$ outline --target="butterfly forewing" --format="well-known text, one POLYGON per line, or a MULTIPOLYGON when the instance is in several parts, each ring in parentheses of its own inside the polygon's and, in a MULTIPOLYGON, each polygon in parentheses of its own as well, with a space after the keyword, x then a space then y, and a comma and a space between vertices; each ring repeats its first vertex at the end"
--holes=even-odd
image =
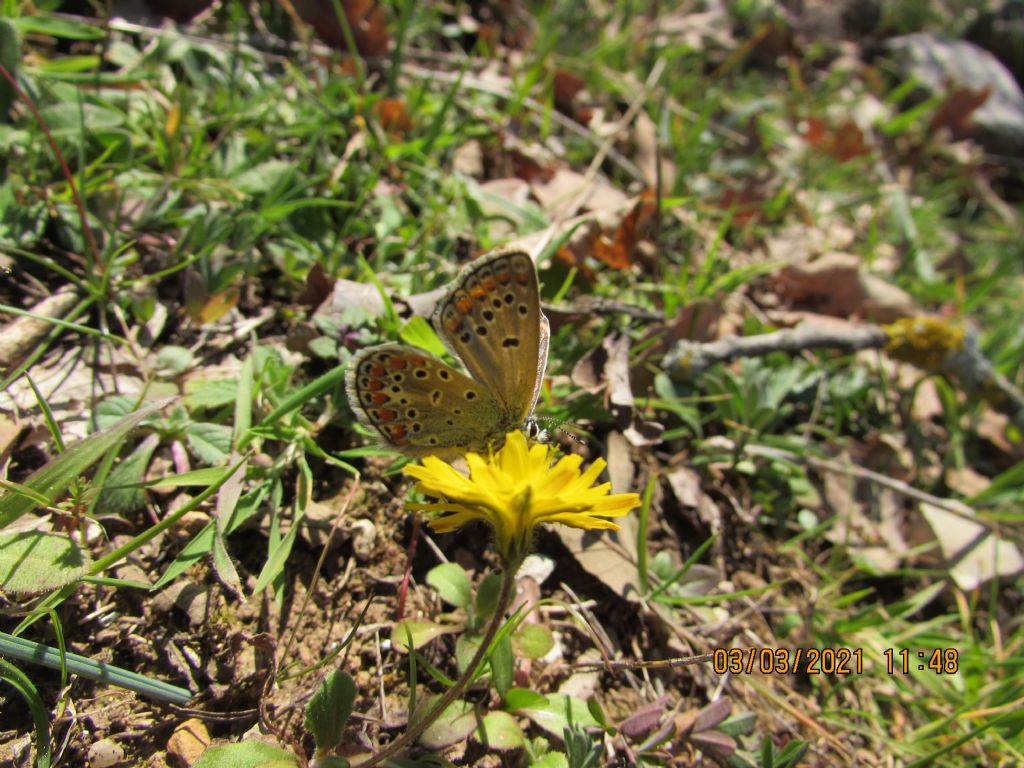
POLYGON ((503 423, 498 403, 485 386, 421 350, 398 344, 387 344, 362 350, 352 358, 346 376, 346 390, 349 401, 361 423, 379 435, 383 442, 411 457, 482 448, 513 426, 503 423))
POLYGON ((510 428, 518 427, 531 412, 536 402, 546 363, 548 343, 548 323, 540 309, 538 282, 535 267, 529 255, 519 250, 499 250, 472 263, 460 274, 453 287, 440 302, 433 316, 434 325, 448 348, 463 364, 471 376, 493 395, 502 410, 502 420, 510 428))

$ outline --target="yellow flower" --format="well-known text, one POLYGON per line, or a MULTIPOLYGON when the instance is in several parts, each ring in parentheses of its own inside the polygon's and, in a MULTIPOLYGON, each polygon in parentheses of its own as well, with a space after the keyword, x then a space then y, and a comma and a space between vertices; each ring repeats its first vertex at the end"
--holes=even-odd
POLYGON ((437 457, 425 457, 420 465, 408 465, 403 471, 418 480, 417 489, 425 495, 440 499, 441 503, 409 504, 408 508, 436 514, 428 523, 435 532, 450 532, 474 520, 486 521, 494 529, 497 549, 509 566, 516 566, 528 552, 534 528, 541 523, 558 523, 581 529, 619 529, 618 525, 606 518, 623 516, 641 503, 637 493, 609 495, 610 483, 592 485, 607 464, 600 457, 584 472, 580 471, 582 457, 571 455, 562 457, 552 466, 555 447, 543 444, 528 445, 522 431, 508 433, 503 448, 486 456, 467 452, 468 477, 437 457))

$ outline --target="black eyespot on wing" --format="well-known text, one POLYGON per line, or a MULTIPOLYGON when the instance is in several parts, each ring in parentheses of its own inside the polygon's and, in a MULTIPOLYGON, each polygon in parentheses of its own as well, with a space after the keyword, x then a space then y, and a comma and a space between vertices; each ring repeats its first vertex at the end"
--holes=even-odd
POLYGON ((438 370, 438 376, 443 380, 447 381, 451 378, 450 373, 447 369, 442 368, 438 370))
POLYGON ((482 325, 478 325, 476 329, 477 336, 486 337, 488 332, 486 327, 482 325))
POLYGON ((417 368, 414 373, 414 376, 419 379, 425 379, 428 375, 428 371, 422 368, 417 368))
POLYGON ((520 344, 519 338, 514 336, 503 338, 502 343, 503 348, 518 348, 520 344))
POLYGON ((465 394, 465 399, 469 401, 473 401, 478 397, 478 393, 473 390, 467 390, 465 394))

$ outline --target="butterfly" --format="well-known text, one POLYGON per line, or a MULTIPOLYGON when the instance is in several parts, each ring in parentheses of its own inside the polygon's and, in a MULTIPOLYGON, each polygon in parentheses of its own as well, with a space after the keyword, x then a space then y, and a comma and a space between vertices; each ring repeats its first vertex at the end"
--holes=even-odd
POLYGON ((384 445, 413 458, 436 454, 444 458, 500 446, 508 431, 530 426, 546 368, 550 336, 549 322, 540 308, 538 277, 530 255, 515 248, 495 250, 467 265, 449 287, 430 319, 445 348, 465 367, 465 373, 418 348, 392 343, 366 348, 353 355, 346 373, 346 392, 350 406, 360 422, 377 435, 384 445))

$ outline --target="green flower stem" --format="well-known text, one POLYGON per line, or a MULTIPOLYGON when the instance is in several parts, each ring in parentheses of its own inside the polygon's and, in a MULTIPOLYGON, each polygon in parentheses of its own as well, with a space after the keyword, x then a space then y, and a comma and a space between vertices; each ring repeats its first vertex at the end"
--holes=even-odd
POLYGON ((32 641, 0 632, 0 654, 23 661, 35 663, 56 670, 66 669, 70 672, 89 679, 118 686, 160 700, 180 705, 186 704, 193 696, 191 691, 102 662, 69 652, 61 654, 60 650, 32 641))
POLYGON ((358 768, 369 768, 397 755, 413 744, 432 722, 437 720, 442 714, 463 692, 476 676, 477 669, 483 661, 504 620, 504 617, 514 595, 515 579, 518 567, 505 567, 502 576, 502 583, 492 619, 488 625, 477 651, 464 672, 425 716, 410 724, 406 732, 382 750, 371 757, 366 761, 358 764, 358 768))

